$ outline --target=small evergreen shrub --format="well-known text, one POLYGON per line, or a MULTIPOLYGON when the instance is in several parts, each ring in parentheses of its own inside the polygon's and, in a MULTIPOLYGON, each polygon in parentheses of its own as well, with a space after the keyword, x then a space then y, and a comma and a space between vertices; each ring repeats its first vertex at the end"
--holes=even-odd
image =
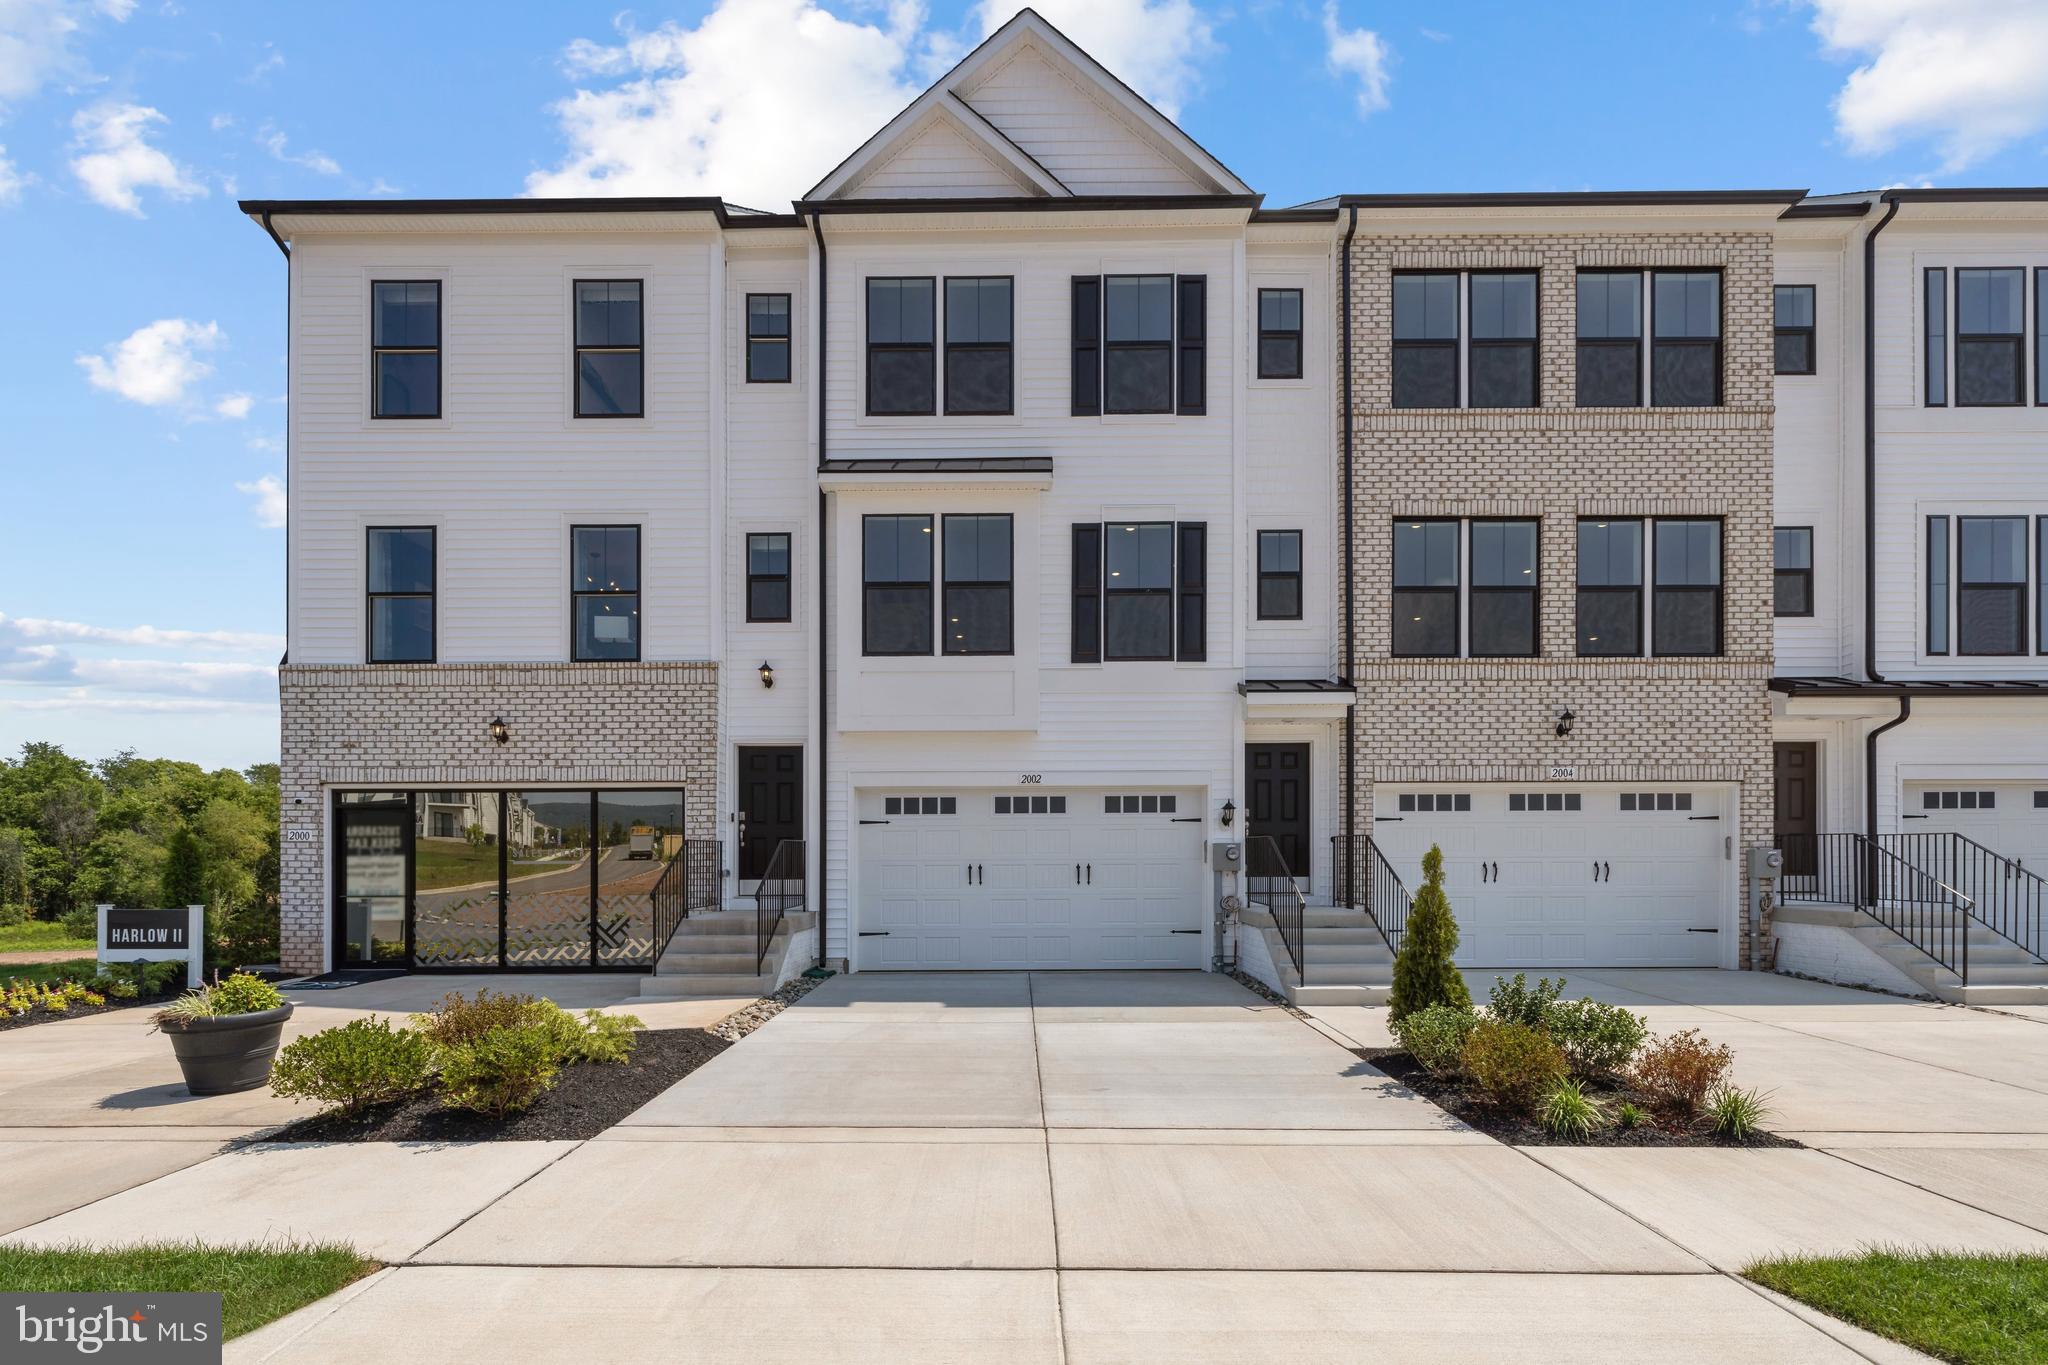
POLYGON ((1565 1078, 1555 1082, 1542 1100, 1539 1116, 1543 1128, 1552 1136, 1562 1140, 1580 1142, 1585 1141, 1603 1124, 1605 1116, 1597 1102, 1586 1094, 1577 1080, 1565 1078))
POLYGON ((1460 1056, 1460 1067, 1490 1103, 1525 1112, 1568 1073, 1564 1052, 1544 1033, 1520 1024, 1481 1017, 1469 1035, 1460 1056))
POLYGON ((496 1027, 467 1041, 439 1048, 438 1056, 441 1096, 447 1105, 499 1119, 526 1109, 555 1083, 559 1068, 555 1040, 544 1027, 496 1027))
POLYGON ((1616 1126, 1625 1132, 1641 1126, 1648 1121, 1649 1114, 1634 1102, 1624 1100, 1618 1106, 1615 1116, 1616 1126))
POLYGON ((1415 894, 1393 970, 1393 983, 1390 998, 1390 1023, 1398 1023, 1410 1014, 1438 1004, 1470 1010, 1472 1004, 1468 987, 1452 961, 1459 939, 1456 921, 1443 886, 1443 858, 1440 848, 1433 846, 1423 859, 1424 884, 1415 894))
POLYGON ((624 1064, 629 1060, 636 1041, 634 1034, 645 1026, 636 1015, 606 1015, 595 1009, 585 1011, 577 1025, 577 1031, 566 1060, 602 1064, 624 1064))
POLYGON ((410 1029, 395 1029, 381 1017, 359 1019, 297 1039, 283 1049, 272 1068, 272 1093, 284 1098, 309 1099, 346 1113, 406 1098, 426 1088, 432 1077, 433 1047, 423 1035, 410 1029))
POLYGON ((20 904, 7 903, 0 905, 0 928, 11 928, 27 923, 30 917, 28 907, 20 904))
POLYGON ((59 917, 59 923, 67 935, 75 939, 96 940, 98 931, 97 912, 95 907, 84 907, 69 911, 59 917))
POLYGON ((1706 1098, 1723 1081, 1733 1059, 1730 1048, 1708 1042, 1693 1028, 1650 1042, 1637 1057, 1631 1075, 1638 1088, 1647 1093, 1658 1106, 1688 1120, 1697 1113, 1706 1098))
POLYGON ((1540 978, 1534 986, 1528 985, 1525 973, 1518 973, 1512 978, 1496 977, 1489 990, 1488 1013, 1496 1020, 1538 1030, 1548 1030, 1550 1012, 1557 1003, 1566 982, 1565 978, 1540 978))
POLYGON ((1448 1005, 1435 1005, 1409 1014, 1390 1026, 1395 1040, 1412 1055, 1417 1064, 1433 1075, 1448 1075, 1458 1072, 1460 1055, 1471 1032, 1478 1022, 1477 1016, 1469 1009, 1448 1005))
POLYGON ((1574 1075, 1586 1078, 1597 1078, 1626 1073, 1648 1037, 1648 1025, 1642 1017, 1622 1008, 1589 999, 1557 1002, 1546 1013, 1545 1029, 1564 1050, 1574 1075))
POLYGON ((1711 1092, 1705 1102, 1706 1113, 1716 1134, 1734 1141, 1748 1142, 1757 1135, 1773 1111, 1768 1102, 1769 1095, 1757 1089, 1743 1091, 1723 1082, 1711 1092))

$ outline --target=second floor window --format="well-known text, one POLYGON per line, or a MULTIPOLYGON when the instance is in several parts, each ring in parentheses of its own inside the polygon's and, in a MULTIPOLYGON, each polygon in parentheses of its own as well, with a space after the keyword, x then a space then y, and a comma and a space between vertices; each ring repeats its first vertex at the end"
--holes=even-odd
POLYGON ((1103 411, 1112 414, 1170 413, 1174 407, 1174 281, 1171 275, 1108 276, 1103 279, 1104 314, 1103 411))
POLYGON ((1206 523, 1195 522, 1076 523, 1072 528, 1072 662, 1083 663, 1147 660, 1206 660, 1206 523))
POLYGON ((870 515, 863 517, 863 653, 872 656, 908 656, 932 654, 934 526, 930 515, 870 515))
POLYGON ((1007 514, 944 515, 942 556, 944 569, 942 653, 967 655, 1006 655, 1013 652, 1012 517, 1007 514))
POLYGON ((928 278, 869 278, 867 284, 868 415, 933 415, 936 411, 936 367, 934 337, 934 279, 928 278))
POLYGON ((1584 519, 1578 523, 1576 621, 1577 651, 1580 656, 1634 656, 1642 654, 1644 521, 1634 519, 1584 519))
POLYGON ((1722 653, 1722 593, 1721 522, 1709 519, 1585 518, 1578 525, 1577 651, 1581 657, 1642 655, 1645 629, 1644 580, 1646 556, 1652 571, 1648 627, 1650 653, 1659 656, 1710 656, 1722 653))
POLYGON ((1656 655, 1708 656, 1721 654, 1722 576, 1720 522, 1712 520, 1659 520, 1653 523, 1655 573, 1652 608, 1652 648, 1656 655))
POLYGON ((1576 399, 1579 407, 1632 407, 1641 405, 1642 359, 1643 282, 1641 273, 1584 271, 1577 276, 1576 323, 1576 399))
POLYGON ((2024 359, 2024 271, 2017 268, 1956 268, 1955 281, 1954 401, 1957 406, 2014 406, 2025 402, 2024 359))
POLYGON ((433 662, 436 648, 435 595, 436 561, 436 529, 429 526, 371 527, 367 532, 366 590, 367 594, 367 658, 370 663, 433 662))
POLYGON ((1397 521, 1393 531, 1392 653, 1398 657, 1456 657, 1459 653, 1458 597, 1459 523, 1452 520, 1397 521))
POLYGON ((1927 520, 1927 653, 1935 655, 2010 656, 2028 653, 2029 543, 2030 519, 2023 516, 1935 516, 1927 520))
POLYGON ((1302 336, 1302 290, 1293 288, 1276 288, 1258 290, 1257 374, 1260 379, 1299 379, 1303 373, 1302 336))
POLYGON ((1809 527, 1780 527, 1774 529, 1774 615, 1781 617, 1805 617, 1814 615, 1813 529, 1809 527))
POLYGON ((639 417, 643 413, 642 282, 637 280, 579 280, 575 282, 575 324, 576 416, 581 417, 639 417))
POLYGON ((1816 373, 1815 324, 1815 285, 1777 285, 1774 289, 1774 370, 1778 375, 1811 375, 1816 373))
POLYGON ((1712 271, 1660 271, 1652 273, 1652 302, 1651 402, 1653 406, 1713 406, 1721 403, 1721 344, 1720 273, 1712 271))
POLYGON ((640 658, 640 528, 636 526, 577 526, 572 528, 572 569, 573 659, 577 661, 632 661, 640 658))
POLYGON ((785 623, 791 621, 791 537, 786 533, 752 533, 746 537, 746 620, 750 623, 785 623))
POLYGON ((1403 520, 1394 524, 1394 549, 1392 653, 1397 657, 1535 657, 1538 649, 1538 523, 1531 519, 1403 520), (1469 569, 1469 578, 1461 578, 1461 568, 1469 569))
POLYGON ((377 281, 372 283, 373 417, 385 419, 436 418, 441 414, 441 284, 437 281, 377 281))
POLYGON ((747 294, 746 299, 747 321, 746 348, 746 383, 787 383, 791 377, 790 294, 747 294))
POLYGON ((1468 276, 1470 331, 1468 365, 1467 406, 1477 408, 1537 406, 1538 397, 1537 342, 1537 275, 1533 273, 1482 272, 1468 276))
POLYGON ((1296 529, 1258 532, 1257 615, 1261 620, 1298 620, 1302 618, 1302 533, 1296 529))
POLYGON ((1393 278, 1392 379, 1392 406, 1399 408, 1449 408, 1458 406, 1458 310, 1459 276, 1455 273, 1400 273, 1393 278))
POLYGON ((1012 280, 1006 277, 948 278, 945 282, 945 382, 947 414, 1006 415, 1013 411, 1012 280))
POLYGON ((1537 655, 1538 525, 1534 520, 1475 520, 1469 524, 1471 577, 1468 652, 1473 657, 1533 657, 1537 655))

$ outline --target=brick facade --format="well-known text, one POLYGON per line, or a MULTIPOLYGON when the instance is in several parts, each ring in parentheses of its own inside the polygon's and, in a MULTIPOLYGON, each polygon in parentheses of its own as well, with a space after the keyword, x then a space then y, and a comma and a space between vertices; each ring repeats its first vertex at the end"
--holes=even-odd
POLYGON ((683 786, 687 837, 716 836, 715 774, 720 715, 716 665, 708 662, 378 666, 284 666, 281 670, 283 824, 313 831, 309 842, 285 842, 281 849, 281 963, 288 971, 320 971, 331 917, 325 882, 328 792, 335 786, 373 784, 395 787, 515 786, 570 783, 683 786), (487 733, 491 720, 502 717, 510 728, 510 741, 500 746, 487 733))
POLYGON ((1354 830, 1371 832, 1374 781, 1542 782, 1550 763, 1571 763, 1581 780, 1738 783, 1741 844, 1768 843, 1773 828, 1769 680, 1772 655, 1772 239, 1768 230, 1654 233, 1374 235, 1363 218, 1350 258, 1354 426, 1352 489, 1356 564, 1355 653, 1346 672, 1357 683, 1354 830), (1576 522, 1581 516, 1714 517, 1723 520, 1723 655, 1704 659, 1581 659, 1575 645, 1576 522), (1533 517, 1539 524, 1538 659, 1396 659, 1391 656, 1392 526, 1398 517, 1533 517), (1716 268, 1723 273, 1723 406, 1691 409, 1580 409, 1576 407, 1576 273, 1591 268, 1716 268), (1393 272, 1412 269, 1536 269, 1539 282, 1539 408, 1454 411, 1391 408, 1393 272), (1578 719, 1569 739, 1554 736, 1555 716, 1568 706, 1578 719))

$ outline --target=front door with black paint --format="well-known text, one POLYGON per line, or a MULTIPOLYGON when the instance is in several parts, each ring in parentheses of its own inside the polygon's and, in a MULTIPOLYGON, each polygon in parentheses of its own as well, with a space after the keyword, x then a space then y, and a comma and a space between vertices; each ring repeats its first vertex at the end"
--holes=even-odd
POLYGON ((740 880, 754 880, 763 876, 780 840, 803 838, 802 749, 798 746, 739 747, 737 753, 740 829, 738 867, 740 880))
POLYGON ((1289 874, 1305 882, 1310 874, 1310 745, 1305 743, 1262 743, 1246 745, 1246 764, 1248 788, 1248 834, 1272 838, 1289 874))
POLYGON ((407 927, 413 836, 411 809, 402 801, 390 804, 343 804, 337 805, 333 967, 405 967, 409 951, 407 927))
POLYGON ((1785 858, 1784 875, 1791 877, 1815 876, 1817 847, 1817 788, 1818 744, 1811 742, 1791 742, 1774 744, 1774 773, 1775 795, 1774 830, 1785 858))

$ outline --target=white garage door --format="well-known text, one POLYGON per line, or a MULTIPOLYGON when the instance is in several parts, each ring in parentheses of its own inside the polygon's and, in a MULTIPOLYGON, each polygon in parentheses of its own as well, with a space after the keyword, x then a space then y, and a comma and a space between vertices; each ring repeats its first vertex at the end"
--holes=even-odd
POLYGON ((1134 786, 1120 789, 861 791, 856 799, 860 815, 859 896, 854 911, 857 965, 863 969, 1192 968, 1202 966, 1208 880, 1198 792, 1134 786))
POLYGON ((1709 786, 1375 786, 1373 836, 1411 893, 1422 884, 1421 858, 1434 843, 1444 852, 1446 889, 1461 932, 1459 964, 1474 967, 1655 966, 1719 966, 1721 933, 1734 893, 1725 841, 1732 833, 1732 801, 1726 789, 1709 786))
POLYGON ((1952 780, 1935 783, 1907 783, 1900 830, 1904 834, 1959 833, 2006 859, 2012 860, 2038 875, 2048 876, 2048 782, 2037 784, 1973 782, 1952 780))

